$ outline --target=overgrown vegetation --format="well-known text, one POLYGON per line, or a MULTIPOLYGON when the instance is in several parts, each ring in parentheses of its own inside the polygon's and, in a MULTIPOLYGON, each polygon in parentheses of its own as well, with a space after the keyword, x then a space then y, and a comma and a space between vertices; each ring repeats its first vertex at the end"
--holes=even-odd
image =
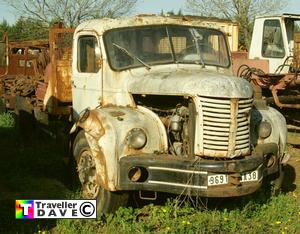
POLYGON ((7 33, 10 42, 11 41, 22 41, 40 39, 47 39, 48 37, 48 27, 50 26, 44 23, 39 20, 24 18, 20 17, 13 25, 8 24, 6 20, 3 20, 0 24, 0 41, 5 33, 7 33))
POLYGON ((13 116, 11 113, 4 113, 0 115, 0 128, 6 128, 4 129, 12 128, 14 127, 14 123, 15 123, 13 116))
POLYGON ((166 233, 298 233, 300 230, 300 206, 296 193, 290 193, 266 200, 260 196, 261 193, 255 196, 254 200, 249 199, 247 204, 240 204, 240 209, 237 204, 233 210, 221 209, 206 210, 196 209, 189 205, 179 208, 177 207, 175 202, 169 202, 163 206, 157 206, 149 205, 141 209, 123 208, 119 209, 115 215, 104 216, 92 221, 72 220, 62 220, 58 221, 57 226, 54 230, 55 233, 103 233, 166 233))
MULTIPOLYGON (((300 233, 300 189, 295 185, 300 185, 299 181, 295 181, 295 172, 291 165, 285 182, 284 193, 276 197, 269 197, 268 192, 262 189, 254 195, 241 198, 207 200, 203 198, 194 202, 183 202, 179 199, 169 199, 166 204, 154 205, 148 205, 141 208, 121 208, 113 215, 103 215, 94 220, 15 220, 14 199, 47 199, 52 198, 59 199, 80 197, 80 193, 68 190, 68 177, 67 168, 64 159, 65 155, 58 149, 56 140, 40 133, 30 139, 22 139, 15 131, 13 114, 1 114, 0 119, 0 170, 2 174, 0 178, 0 232, 9 233, 120 233, 255 233, 300 233), (195 208, 195 202, 201 204, 195 208)), ((299 157, 299 149, 288 148, 294 158, 299 157)), ((300 158, 294 161, 300 163, 300 158)))

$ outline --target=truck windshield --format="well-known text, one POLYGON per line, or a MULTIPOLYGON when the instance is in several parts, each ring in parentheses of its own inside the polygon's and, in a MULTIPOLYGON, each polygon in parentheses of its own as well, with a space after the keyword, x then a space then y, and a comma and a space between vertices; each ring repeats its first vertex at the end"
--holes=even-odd
POLYGON ((106 50, 111 67, 116 70, 123 70, 129 68, 143 66, 143 63, 149 65, 172 63, 181 63, 209 65, 224 67, 229 66, 229 57, 225 37, 220 31, 206 28, 185 26, 177 26, 172 25, 168 26, 152 26, 129 28, 122 28, 109 31, 104 35, 104 39, 106 50), (136 56, 129 56, 132 54, 136 56))

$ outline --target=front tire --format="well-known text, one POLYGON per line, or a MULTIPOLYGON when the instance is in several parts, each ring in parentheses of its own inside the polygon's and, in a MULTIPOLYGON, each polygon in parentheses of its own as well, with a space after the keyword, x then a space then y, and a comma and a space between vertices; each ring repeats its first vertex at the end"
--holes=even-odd
POLYGON ((281 164, 278 165, 279 169, 278 172, 268 176, 265 180, 264 182, 264 186, 271 197, 272 196, 277 196, 281 193, 284 180, 284 166, 281 164))
POLYGON ((127 204, 128 200, 128 193, 122 192, 113 192, 106 190, 97 182, 96 177, 96 165, 90 148, 87 141, 83 130, 81 130, 76 137, 74 141, 73 154, 77 164, 77 170, 79 179, 82 189, 82 194, 84 198, 89 199, 97 199, 97 213, 110 213, 115 212, 118 208, 127 204))
POLYGON ((279 164, 279 169, 277 178, 275 178, 275 179, 271 181, 271 195, 276 196, 280 194, 282 190, 282 186, 284 181, 284 166, 281 164, 279 164))

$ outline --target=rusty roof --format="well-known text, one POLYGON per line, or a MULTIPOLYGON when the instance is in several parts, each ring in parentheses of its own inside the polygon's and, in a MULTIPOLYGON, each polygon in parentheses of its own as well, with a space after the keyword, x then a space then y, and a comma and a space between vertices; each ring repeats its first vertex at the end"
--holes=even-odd
POLYGON ((184 16, 180 17, 176 16, 168 16, 146 15, 139 15, 135 16, 114 19, 108 18, 96 19, 87 21, 82 23, 77 27, 76 32, 83 30, 95 30, 101 36, 105 31, 116 28, 153 25, 160 25, 164 24, 177 25, 200 26, 219 29, 222 30, 222 26, 230 24, 235 25, 239 23, 228 20, 224 20, 215 18, 211 18, 188 16, 184 16))

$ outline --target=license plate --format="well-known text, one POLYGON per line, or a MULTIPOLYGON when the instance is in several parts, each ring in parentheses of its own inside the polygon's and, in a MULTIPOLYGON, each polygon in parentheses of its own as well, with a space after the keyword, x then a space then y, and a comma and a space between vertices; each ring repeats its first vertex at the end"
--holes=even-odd
POLYGON ((258 179, 258 170, 254 171, 241 174, 241 182, 257 181, 258 179))
MULTIPOLYGON (((227 184, 228 184, 228 175, 224 174, 217 174, 215 175, 209 175, 208 178, 208 186, 220 185, 227 184)), ((254 170, 256 171, 253 171, 241 174, 241 182, 245 182, 256 181, 258 180, 258 170, 254 170)))
POLYGON ((228 184, 228 175, 224 174, 218 174, 216 175, 209 175, 208 178, 208 186, 220 185, 227 184, 228 184))

